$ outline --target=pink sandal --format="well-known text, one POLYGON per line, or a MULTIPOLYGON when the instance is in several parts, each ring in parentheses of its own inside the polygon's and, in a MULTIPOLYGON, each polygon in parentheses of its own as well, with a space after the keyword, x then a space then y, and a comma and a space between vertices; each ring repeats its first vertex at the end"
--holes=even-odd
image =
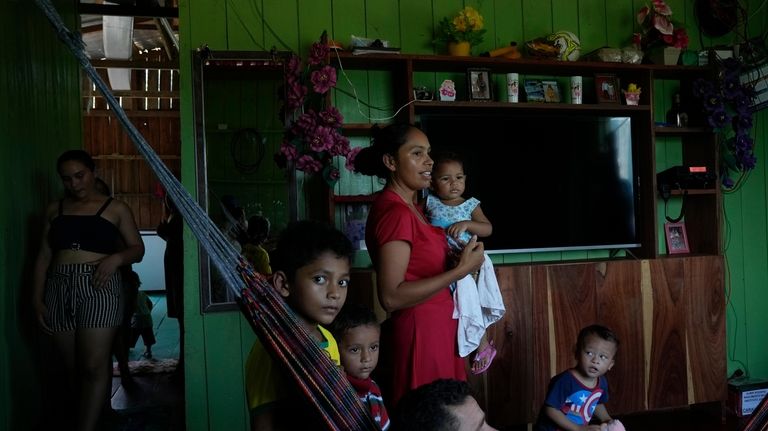
POLYGON ((483 351, 479 352, 475 355, 474 362, 478 362, 487 359, 487 360, 484 366, 477 370, 472 370, 471 372, 476 375, 481 374, 487 371, 496 355, 497 351, 493 344, 492 340, 488 345, 483 351))

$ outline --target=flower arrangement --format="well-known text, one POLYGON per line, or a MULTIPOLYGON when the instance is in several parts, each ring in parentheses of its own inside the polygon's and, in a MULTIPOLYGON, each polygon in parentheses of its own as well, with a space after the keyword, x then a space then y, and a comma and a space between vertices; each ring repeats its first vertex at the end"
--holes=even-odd
POLYGON ((686 30, 673 22, 671 18, 672 12, 670 7, 662 0, 652 0, 652 6, 647 5, 641 8, 637 14, 637 21, 641 28, 641 33, 635 33, 633 37, 633 43, 638 46, 643 50, 659 46, 664 47, 687 48, 689 40, 686 30))
POLYGON ((435 41, 444 43, 453 42, 468 42, 472 46, 480 44, 483 40, 483 36, 486 31, 484 28, 484 20, 477 10, 470 6, 461 9, 453 18, 444 17, 438 24, 435 41))
POLYGON ((722 185, 725 189, 733 190, 738 188, 747 173, 756 166, 756 158, 754 152, 754 142, 750 135, 753 124, 752 113, 750 107, 754 94, 753 86, 743 84, 740 80, 742 65, 738 60, 730 58, 723 60, 719 63, 720 70, 716 79, 711 80, 700 78, 693 82, 693 95, 701 102, 708 125, 721 136, 720 143, 720 177, 722 185), (732 178, 736 175, 736 181, 732 178))
POLYGON ((295 55, 291 55, 287 62, 285 81, 286 88, 283 107, 285 123, 283 141, 274 159, 280 168, 288 168, 290 163, 298 170, 311 175, 320 173, 329 185, 333 185, 341 175, 333 162, 333 158, 338 156, 346 158, 346 166, 350 171, 352 162, 359 149, 350 149, 349 140, 340 133, 344 118, 337 109, 329 104, 327 94, 336 84, 336 70, 328 62, 329 48, 325 42, 325 33, 319 42, 312 43, 307 64, 303 65, 301 59, 295 55))
POLYGON ((622 91, 625 97, 627 105, 638 105, 641 92, 641 87, 639 87, 634 83, 629 83, 627 89, 623 90, 622 91))

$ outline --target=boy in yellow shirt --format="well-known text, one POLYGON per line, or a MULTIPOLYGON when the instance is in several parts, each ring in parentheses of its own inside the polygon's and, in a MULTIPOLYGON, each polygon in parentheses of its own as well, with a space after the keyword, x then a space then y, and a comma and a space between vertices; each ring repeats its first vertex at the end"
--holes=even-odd
MULTIPOLYGON (((282 232, 276 248, 271 256, 273 285, 295 313, 300 324, 326 352, 336 365, 340 364, 338 347, 334 338, 322 325, 330 325, 345 302, 350 276, 350 268, 353 250, 352 245, 343 233, 332 227, 320 222, 306 220, 292 223, 282 232)), ((289 378, 279 364, 275 363, 258 339, 254 344, 246 361, 246 390, 252 430, 277 430, 306 429, 313 420, 311 409, 307 409, 301 396, 294 390, 289 378)))

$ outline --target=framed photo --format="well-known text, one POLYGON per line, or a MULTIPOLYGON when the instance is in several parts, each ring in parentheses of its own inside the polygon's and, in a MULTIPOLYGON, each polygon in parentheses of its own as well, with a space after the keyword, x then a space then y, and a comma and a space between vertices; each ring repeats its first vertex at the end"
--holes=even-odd
POLYGON ((542 81, 542 85, 544 94, 544 101, 548 103, 559 103, 561 100, 559 88, 559 85, 557 81, 546 80, 542 81))
POLYGON ((675 223, 668 223, 670 222, 664 224, 667 248, 669 254, 674 254, 689 253, 690 251, 685 225, 683 222, 675 223))
POLYGON ((538 80, 526 80, 524 86, 526 97, 526 102, 544 102, 545 100, 544 88, 542 82, 538 80))
POLYGON ((492 100, 492 92, 491 73, 489 69, 474 68, 476 69, 468 69, 467 71, 469 94, 468 100, 472 101, 488 101, 492 100))
POLYGON ((620 90, 619 81, 616 75, 608 74, 597 74, 595 77, 595 82, 596 94, 598 103, 613 103, 617 104, 620 103, 620 90))

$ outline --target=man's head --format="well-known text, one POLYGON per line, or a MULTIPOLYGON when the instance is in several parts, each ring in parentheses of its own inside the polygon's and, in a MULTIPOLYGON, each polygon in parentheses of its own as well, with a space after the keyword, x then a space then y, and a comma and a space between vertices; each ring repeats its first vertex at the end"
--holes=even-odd
POLYGON ((345 302, 350 275, 350 267, 353 250, 352 245, 345 235, 330 225, 316 221, 304 220, 289 224, 281 233, 276 249, 269 255, 273 273, 273 284, 291 307, 308 326, 327 325, 332 322, 345 302))
POLYGON ((392 422, 392 431, 491 431, 496 430, 485 422, 485 414, 471 394, 469 386, 466 382, 449 379, 440 379, 431 383, 423 385, 405 394, 398 403, 392 422))
POLYGON ((380 333, 380 325, 373 311, 368 307, 356 304, 346 304, 332 324, 332 332, 338 343, 341 363, 346 373, 351 376, 358 379, 367 379, 376 367, 379 359, 380 333))

